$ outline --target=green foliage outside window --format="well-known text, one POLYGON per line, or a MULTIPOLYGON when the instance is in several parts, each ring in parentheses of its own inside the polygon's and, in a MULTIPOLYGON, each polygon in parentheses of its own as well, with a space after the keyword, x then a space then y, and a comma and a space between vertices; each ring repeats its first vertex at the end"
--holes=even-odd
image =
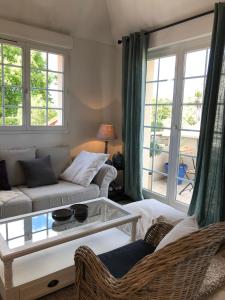
MULTIPOLYGON (((4 64, 4 83, 2 76, 2 66, 0 63, 0 125, 2 125, 3 110, 2 105, 2 94, 4 90, 4 103, 5 107, 4 111, 5 115, 5 125, 22 125, 22 108, 18 108, 23 106, 23 94, 22 90, 23 84, 22 59, 22 50, 21 48, 9 45, 2 45, 3 49, 3 54, 2 61, 4 64)), ((31 72, 30 76, 31 80, 31 87, 37 88, 31 91, 31 105, 40 108, 46 108, 47 105, 46 100, 48 95, 48 104, 54 103, 50 93, 46 90, 47 84, 46 71, 41 71, 46 69, 46 60, 41 51, 32 51, 31 60, 31 72)), ((31 115, 31 124, 36 125, 46 125, 46 109, 33 109, 31 115)), ((58 116, 56 110, 48 110, 48 122, 58 116)), ((56 75, 51 74, 48 75, 48 85, 49 85, 56 80, 56 75)))
MULTIPOLYGON (((162 130, 159 128, 165 127, 163 123, 163 122, 171 116, 172 108, 172 106, 167 104, 171 103, 171 101, 169 99, 165 98, 159 98, 157 104, 159 104, 161 105, 157 105, 157 108, 156 107, 155 105, 152 106, 152 114, 151 118, 152 122, 151 121, 151 126, 155 126, 157 127, 156 131, 162 130), (155 117, 156 115, 156 119, 155 121, 155 117), (157 109, 157 113, 156 110, 156 109, 157 109)), ((152 100, 152 104, 155 104, 156 104, 156 100, 154 97, 152 100)))

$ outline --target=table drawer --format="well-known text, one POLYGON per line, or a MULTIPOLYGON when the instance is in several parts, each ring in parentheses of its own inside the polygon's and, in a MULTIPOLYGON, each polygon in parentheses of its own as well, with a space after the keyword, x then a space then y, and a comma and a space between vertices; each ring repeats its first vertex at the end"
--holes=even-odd
POLYGON ((43 278, 38 279, 34 281, 24 285, 20 287, 20 299, 23 300, 31 300, 36 299, 40 297, 58 290, 73 283, 74 283, 74 276, 75 278, 74 271, 74 267, 71 267, 67 268, 49 275, 43 278))

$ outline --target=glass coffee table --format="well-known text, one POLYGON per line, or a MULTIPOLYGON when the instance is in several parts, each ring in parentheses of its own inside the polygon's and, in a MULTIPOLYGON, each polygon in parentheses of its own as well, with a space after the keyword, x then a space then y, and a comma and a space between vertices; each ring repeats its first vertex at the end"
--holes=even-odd
POLYGON ((1 261, 0 270, 0 291, 3 299, 11 299, 15 300, 20 299, 34 299, 70 284, 74 281, 74 277, 73 256, 75 251, 79 246, 84 244, 90 246, 97 254, 108 251, 121 246, 135 240, 136 236, 136 225, 140 215, 131 213, 122 206, 106 198, 100 198, 82 202, 88 206, 88 217, 82 222, 78 220, 73 216, 69 219, 65 221, 55 221, 52 217, 52 213, 55 209, 66 208, 70 206, 59 207, 52 209, 1 220, 0 223, 0 257, 1 261), (131 231, 130 236, 120 230, 120 226, 131 222, 131 231))

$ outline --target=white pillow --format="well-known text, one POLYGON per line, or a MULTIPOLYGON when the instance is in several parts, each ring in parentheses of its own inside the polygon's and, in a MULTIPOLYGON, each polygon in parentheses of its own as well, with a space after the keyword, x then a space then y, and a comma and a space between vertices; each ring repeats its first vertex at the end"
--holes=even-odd
POLYGON ((87 187, 91 182, 100 169, 108 158, 109 156, 108 154, 100 153, 94 153, 85 151, 81 151, 78 156, 77 156, 69 167, 61 174, 61 178, 67 181, 71 182, 87 187))
POLYGON ((155 250, 156 251, 157 251, 164 247, 168 244, 173 242, 189 234, 198 230, 199 228, 196 218, 193 216, 191 217, 186 218, 180 222, 163 238, 160 242, 155 250))

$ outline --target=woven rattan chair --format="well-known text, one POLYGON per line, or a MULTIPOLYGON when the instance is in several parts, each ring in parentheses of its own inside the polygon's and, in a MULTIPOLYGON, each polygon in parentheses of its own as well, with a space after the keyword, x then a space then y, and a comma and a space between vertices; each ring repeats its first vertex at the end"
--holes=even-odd
MULTIPOLYGON (((166 246, 160 250, 144 257, 125 275, 121 278, 117 279, 111 275, 109 271, 95 254, 88 247, 83 246, 78 249, 75 254, 75 283, 76 287, 75 296, 75 300, 160 300, 190 300, 197 299, 198 292, 211 259, 219 249, 224 242, 225 234, 225 223, 220 223, 206 227, 166 246)), ((165 223, 157 223, 150 228, 144 240, 157 246, 161 239, 171 230, 172 226, 165 223)))

